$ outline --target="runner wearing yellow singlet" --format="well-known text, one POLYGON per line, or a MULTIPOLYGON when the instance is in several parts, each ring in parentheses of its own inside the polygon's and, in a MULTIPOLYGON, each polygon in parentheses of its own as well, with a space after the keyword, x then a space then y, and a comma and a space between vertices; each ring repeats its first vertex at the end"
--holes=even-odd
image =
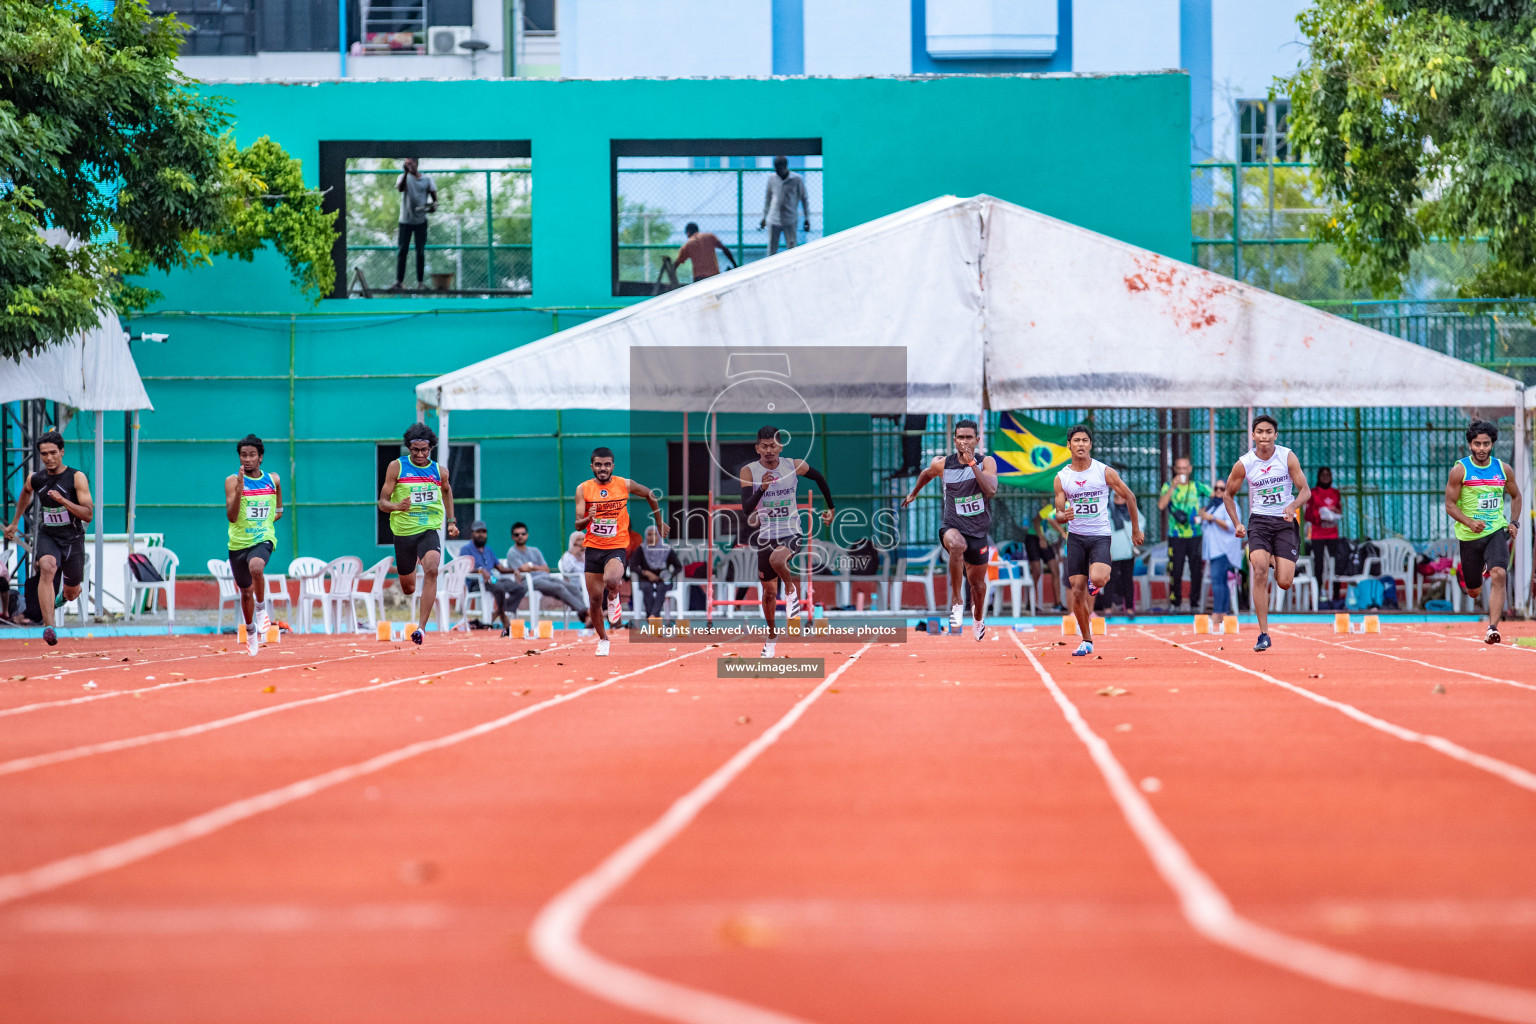
POLYGON ((228 556, 234 581, 239 589, 242 614, 247 627, 248 654, 255 656, 265 639, 270 623, 266 608, 268 592, 264 570, 272 555, 276 539, 275 524, 284 515, 279 474, 263 471, 264 443, 255 434, 249 434, 237 443, 241 471, 226 478, 226 514, 228 521, 228 556))
POLYGON ((391 530, 394 537, 396 569, 401 590, 408 597, 415 592, 417 564, 421 566, 423 578, 418 623, 410 638, 417 645, 423 644, 425 628, 434 609, 442 547, 438 533, 446 520, 448 538, 456 538, 459 532, 453 517, 453 498, 450 483, 431 456, 432 449, 437 446, 438 438, 424 423, 414 423, 403 435, 410 457, 392 461, 389 465, 377 505, 380 510, 389 513, 391 530))
POLYGON ((589 620, 598 634, 597 656, 608 656, 610 644, 606 625, 617 625, 622 617, 617 594, 626 568, 626 555, 639 541, 632 541, 627 505, 630 498, 639 497, 647 502, 662 538, 668 534, 670 527, 661 519, 659 502, 650 489, 635 481, 613 475, 614 456, 610 448, 595 448, 590 461, 593 477, 581 483, 575 494, 575 529, 585 531, 585 578, 590 608, 589 620))

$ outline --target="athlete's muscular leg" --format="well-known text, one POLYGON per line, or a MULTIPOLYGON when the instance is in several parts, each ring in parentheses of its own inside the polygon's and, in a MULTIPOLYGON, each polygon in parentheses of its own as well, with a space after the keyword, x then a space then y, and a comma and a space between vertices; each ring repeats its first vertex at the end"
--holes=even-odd
POLYGON ((1068 603, 1069 609, 1076 619, 1081 637, 1084 641, 1092 643, 1091 623, 1092 601, 1087 592, 1088 576, 1072 576, 1069 580, 1068 603))
MULTIPOLYGON (((791 569, 792 553, 789 547, 780 547, 770 553, 769 564, 776 576, 763 584, 763 599, 765 612, 772 637, 775 620, 775 605, 782 581, 782 589, 787 592, 796 590, 796 582, 791 569)), ((803 595, 808 602, 814 595, 803 595)))
POLYGON ((54 582, 58 567, 57 559, 52 555, 43 555, 38 560, 39 577, 37 587, 39 605, 45 627, 55 626, 55 587, 54 582))
POLYGON ((441 553, 435 549, 425 553, 420 562, 422 573, 422 580, 418 628, 424 631, 434 610, 441 553))
POLYGON ((796 589, 797 583, 790 565, 792 558, 792 553, 789 547, 779 547, 770 552, 769 561, 771 567, 786 591, 792 591, 796 589))
POLYGON ((608 639, 604 605, 606 585, 605 573, 586 572, 584 577, 588 596, 589 610, 588 622, 595 628, 597 639, 602 640, 608 639))
POLYGON ((982 620, 987 584, 987 572, 988 566, 983 564, 965 566, 966 576, 969 583, 972 606, 973 620, 978 622, 982 620))
POLYGON ((265 562, 258 558, 250 558, 247 563, 252 579, 252 586, 249 592, 242 591, 242 608, 245 612, 248 625, 254 621, 255 608, 264 605, 267 593, 267 585, 264 574, 265 562))
POLYGON ((1272 567, 1275 581, 1280 589, 1287 590, 1291 588, 1297 564, 1291 560, 1275 557, 1272 567))
MULTIPOLYGON (((1263 550, 1250 550, 1251 579, 1251 599, 1260 633, 1267 633, 1267 622, 1269 607, 1269 588, 1271 568, 1271 553, 1263 550)), ((1294 562, 1291 568, 1294 572, 1294 562)))
POLYGON ((604 589, 604 603, 617 597, 623 580, 624 572, 624 563, 618 559, 611 559, 605 564, 603 577, 604 589))
POLYGON ((941 541, 948 557, 950 604, 965 604, 965 599, 962 580, 965 568, 963 558, 966 546, 963 536, 954 527, 942 531, 941 541))
POLYGON ((761 600, 761 606, 768 629, 768 638, 773 640, 776 636, 776 603, 778 598, 779 580, 777 576, 770 576, 768 579, 760 582, 761 600))
POLYGON ((1489 626, 1496 628, 1502 619, 1506 598, 1507 573, 1505 569, 1500 567, 1492 567, 1489 571, 1489 597, 1488 604, 1489 626))

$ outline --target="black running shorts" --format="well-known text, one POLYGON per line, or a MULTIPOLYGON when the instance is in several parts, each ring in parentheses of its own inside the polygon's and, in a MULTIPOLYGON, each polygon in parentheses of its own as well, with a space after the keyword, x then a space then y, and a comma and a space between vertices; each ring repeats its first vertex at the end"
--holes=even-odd
POLYGON ((429 529, 420 533, 403 536, 395 534, 394 539, 396 571, 399 576, 406 576, 415 573, 419 561, 430 551, 441 551, 441 541, 437 531, 429 529))
POLYGON ((952 530, 961 537, 965 545, 963 556, 963 560, 966 565, 971 566, 988 564, 987 551, 988 545, 985 537, 973 537, 965 534, 952 526, 944 529, 941 533, 941 539, 952 530))
POLYGON ((1459 542, 1461 562, 1461 578, 1464 589, 1477 589, 1483 585, 1483 574, 1485 569, 1499 568, 1509 570, 1509 532, 1506 527, 1481 535, 1472 540, 1459 542))
MULTIPOLYGON (((265 564, 269 562, 273 551, 273 542, 264 541, 245 549, 229 551, 229 560, 235 582, 240 589, 244 590, 253 586, 253 579, 249 565, 250 558, 258 558, 265 564)), ((257 595, 264 600, 267 595, 257 595)))
POLYGON ((1069 533, 1067 541, 1066 573, 1069 578, 1077 576, 1088 576, 1090 564, 1102 564, 1107 567, 1111 566, 1111 537, 1107 535, 1097 536, 1069 533))
POLYGON ((784 538, 765 539, 759 535, 756 542, 758 550, 758 566, 760 582, 778 578, 771 564, 771 557, 775 550, 783 548, 789 549, 791 562, 803 549, 804 537, 797 535, 784 538))
POLYGON ((57 565, 55 580, 62 573, 64 586, 79 586, 83 581, 85 546, 84 534, 72 539, 61 539, 44 530, 39 532, 36 556, 39 563, 43 557, 51 555, 55 558, 57 565))
POLYGON ((585 572, 589 574, 603 575, 607 564, 611 561, 616 559, 620 561, 621 565, 627 567, 626 550, 621 548, 595 548, 587 547, 585 551, 585 572))
POLYGON ((1274 558, 1295 562, 1299 554, 1299 533, 1295 520, 1270 515, 1252 514, 1247 525, 1247 539, 1250 552, 1259 551, 1269 552, 1274 558))

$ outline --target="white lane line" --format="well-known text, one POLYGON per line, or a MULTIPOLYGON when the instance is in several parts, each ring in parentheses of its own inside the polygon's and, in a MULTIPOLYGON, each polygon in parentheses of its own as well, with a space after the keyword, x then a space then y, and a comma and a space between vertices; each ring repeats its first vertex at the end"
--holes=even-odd
POLYGON ((0 876, 0 904, 9 903, 114 870, 216 832, 250 818, 421 755, 444 749, 495 731, 542 711, 619 682, 708 650, 703 648, 559 695, 504 716, 438 738, 414 743, 354 764, 335 769, 225 805, 170 825, 82 854, 71 856, 28 870, 0 876))
POLYGON ((1227 897, 1201 869, 1158 816, 1113 753, 1108 743, 1094 732, 1034 654, 1020 645, 1078 739, 1084 744, 1131 829, 1145 849, 1159 874, 1178 897, 1185 919, 1202 936, 1229 949, 1296 974, 1340 988, 1390 1000, 1448 1010, 1516 1024, 1536 1024, 1536 991, 1400 966, 1332 948, 1274 930, 1239 915, 1227 897))
MULTIPOLYGON (((1487 772, 1528 791, 1536 792, 1536 774, 1518 766, 1471 750, 1440 736, 1418 732, 1369 714, 1350 704, 1327 697, 1297 685, 1205 652, 1185 647, 1180 643, 1181 648, 1282 688, 1337 711, 1358 722, 1405 742, 1419 744, 1460 762, 1487 772)), ((1144 630, 1137 630, 1149 637, 1171 645, 1175 641, 1165 640, 1144 630)))
POLYGON ((1452 673, 1529 690, 1536 691, 1536 685, 1484 674, 1468 670, 1454 668, 1392 654, 1362 646, 1356 646, 1356 642, 1352 642, 1348 645, 1329 641, 1288 630, 1281 631, 1285 635, 1313 641, 1328 646, 1345 648, 1349 650, 1422 666, 1445 672, 1452 673))
POLYGON ((584 945, 580 934, 589 915, 636 874, 765 751, 787 732, 825 691, 874 644, 865 644, 775 723, 687 793, 676 800, 663 815, 558 894, 540 910, 530 929, 530 948, 544 969, 584 992, 622 1007, 685 1024, 807 1024, 803 1019, 649 975, 603 958, 584 945))
MULTIPOLYGON (((91 756, 141 747, 164 741, 195 736, 293 709, 325 703, 354 695, 386 689, 409 682, 438 677, 517 660, 525 660, 528 655, 513 655, 460 667, 396 678, 364 686, 270 706, 223 718, 180 728, 92 744, 0 762, 0 777, 91 756)), ((572 643, 547 649, 551 652, 577 646, 572 643)))
POLYGON ((182 686, 258 676, 277 671, 301 669, 311 665, 322 666, 355 659, 376 657, 389 651, 379 651, 317 661, 296 662, 228 675, 194 679, 182 679, 133 689, 115 690, 0 709, 0 717, 8 717, 53 708, 87 703, 135 694, 153 692, 182 686))

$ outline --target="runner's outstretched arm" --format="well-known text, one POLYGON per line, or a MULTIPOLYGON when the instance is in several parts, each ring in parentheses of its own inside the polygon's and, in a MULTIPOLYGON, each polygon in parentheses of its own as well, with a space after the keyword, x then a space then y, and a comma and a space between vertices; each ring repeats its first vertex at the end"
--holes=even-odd
POLYGON ((911 505, 921 490, 925 487, 927 483, 941 475, 943 471, 943 457, 935 457, 920 473, 911 490, 902 500, 901 507, 905 508, 911 505))
POLYGON ((1235 498, 1238 489, 1243 483, 1246 477, 1242 461, 1237 461, 1229 474, 1224 497, 1224 505, 1234 525, 1234 532, 1237 538, 1245 538, 1247 529, 1238 514, 1235 498))
POLYGON ((628 490, 632 493, 638 490, 650 507, 653 519, 661 536, 665 538, 669 532, 669 526, 663 519, 661 515, 660 503, 651 488, 645 486, 632 479, 627 479, 626 483, 628 490))

